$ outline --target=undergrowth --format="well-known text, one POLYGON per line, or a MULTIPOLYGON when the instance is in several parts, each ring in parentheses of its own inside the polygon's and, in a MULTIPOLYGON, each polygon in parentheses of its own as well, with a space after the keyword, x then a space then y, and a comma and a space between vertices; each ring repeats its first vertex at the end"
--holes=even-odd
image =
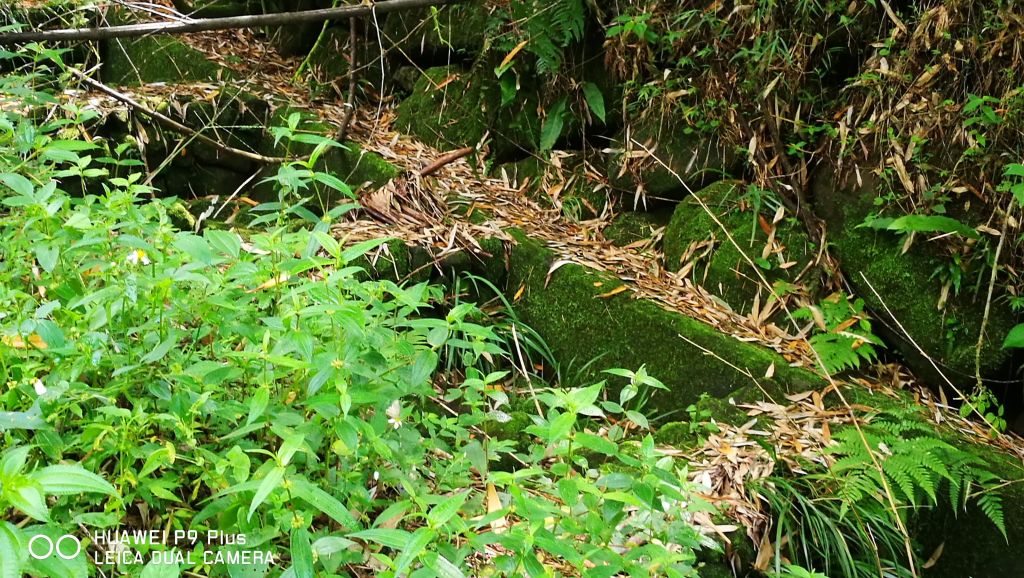
MULTIPOLYGON (((60 102, 42 84, 45 59, 30 59, 34 73, 4 78, 0 90, 0 377, 0 575, 84 578, 94 567, 126 576, 399 576, 698 575, 697 551, 714 547, 692 518, 713 509, 687 479, 686 464, 656 448, 643 415, 628 405, 628 387, 616 403, 605 398, 603 382, 571 390, 538 382, 522 394, 507 369, 524 361, 509 350, 531 332, 486 323, 487 317, 472 302, 451 302, 439 286, 369 279, 359 263, 386 238, 356 243, 330 235, 331 223, 353 207, 329 207, 320 218, 303 206, 316 186, 352 195, 346 183, 312 168, 317 156, 338 143, 318 138, 312 157, 282 164, 269 180, 279 198, 258 208, 260 227, 245 235, 211 226, 199 234, 174 228, 175 198, 158 198, 119 144, 80 136, 94 114, 60 102), (89 538, 95 531, 128 529, 197 532, 182 541, 108 544, 89 538), (78 554, 37 559, 27 551, 34 538, 76 535, 84 547, 78 554), (501 434, 513 403, 528 410, 525 424, 501 434), (212 531, 245 536, 245 543, 222 546, 203 537, 212 531)), ((298 120, 273 132, 281 141, 295 138, 298 120)))
POLYGON ((996 489, 1000 481, 983 458, 940 439, 931 425, 921 420, 913 407, 877 414, 858 429, 849 425, 837 431, 828 453, 832 458, 828 467, 806 463, 807 473, 792 476, 774 475, 759 483, 755 491, 764 500, 775 518, 769 541, 782 551, 774 560, 775 572, 780 570, 783 557, 809 568, 821 568, 827 576, 915 576, 913 569, 921 569, 921 554, 913 544, 913 560, 908 559, 906 527, 924 509, 943 507, 962 513, 969 502, 974 502, 993 525, 1006 537, 1006 528, 1001 498, 996 489))

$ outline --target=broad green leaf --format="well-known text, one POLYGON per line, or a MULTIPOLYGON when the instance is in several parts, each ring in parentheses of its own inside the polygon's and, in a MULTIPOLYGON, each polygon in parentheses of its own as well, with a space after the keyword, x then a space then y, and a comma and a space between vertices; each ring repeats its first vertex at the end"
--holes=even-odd
POLYGON ((606 116, 605 103, 603 94, 598 86, 590 81, 583 84, 583 93, 590 110, 602 123, 606 122, 606 116))
POLYGON ((395 560, 395 575, 400 576, 404 575, 428 545, 432 542, 438 533, 433 529, 428 527, 421 527, 413 534, 411 538, 402 548, 401 554, 395 560))
POLYGON ((618 446, 614 443, 604 438, 590 434, 581 432, 577 432, 574 436, 574 441, 584 448, 603 454, 613 456, 618 454, 618 446))
POLYGON ((202 237, 196 235, 184 233, 179 233, 174 242, 174 246, 197 262, 208 265, 213 263, 214 259, 214 255, 208 242, 202 237))
POLYGON ((393 549, 402 549, 408 544, 411 538, 411 534, 405 530, 382 528, 375 528, 349 534, 348 537, 375 543, 393 549))
POLYGON ((337 239, 322 231, 313 231, 313 236, 321 247, 329 253, 333 257, 337 259, 341 256, 341 251, 340 244, 337 239))
POLYGON ((311 545, 309 532, 303 528, 292 529, 290 541, 292 565, 296 578, 314 578, 313 557, 313 553, 311 545))
POLYGON ((27 557, 27 540, 21 541, 21 531, 11 523, 4 521, 0 521, 0 578, 22 578, 22 565, 27 557))
POLYGON ((34 252, 37 260, 41 268, 49 274, 55 269, 59 256, 59 248, 52 245, 40 244, 35 247, 34 252))
POLYGON ((454 564, 446 558, 435 552, 425 552, 421 558, 423 564, 441 578, 466 578, 466 575, 454 564))
POLYGON ((1010 331, 1004 340, 1002 347, 1004 348, 1024 348, 1024 324, 1016 324, 1010 331))
POLYGON ((561 440, 566 438, 576 422, 577 416, 571 412, 565 412, 557 417, 551 422, 547 441, 552 442, 561 440))
POLYGON ((26 463, 28 455, 32 446, 26 445, 11 448, 4 452, 0 458, 0 480, 5 482, 9 480, 16 474, 22 471, 26 463))
POLYGON ((305 434, 294 434, 286 437, 282 443, 278 453, 278 458, 281 464, 287 466, 296 452, 302 448, 305 440, 305 434))
POLYGON ((549 111, 541 130, 540 147, 541 151, 547 151, 552 149, 563 131, 566 105, 566 100, 563 98, 556 103, 553 108, 549 111))
POLYGON ((292 480, 291 494, 306 502, 311 506, 318 509, 347 529, 353 529, 359 527, 358 523, 345 506, 336 498, 319 487, 312 484, 303 477, 292 480))
POLYGON ((253 514, 264 502, 270 495, 274 491, 280 486, 285 474, 285 468, 280 466, 276 466, 262 479, 250 505, 247 515, 247 520, 250 520, 253 514))
POLYGON ((357 542, 338 536, 328 536, 317 539, 312 545, 312 549, 321 557, 328 557, 332 555, 349 549, 355 546, 359 546, 357 542))
MULTIPOLYGON (((29 557, 27 561, 29 573, 36 576, 52 578, 88 578, 87 552, 80 542, 63 537, 68 533, 56 526, 47 525, 45 526, 28 526, 22 532, 30 540, 37 535, 45 535, 58 547, 63 556, 53 555, 40 559, 29 557), (77 556, 72 556, 77 548, 79 551, 77 556), (64 557, 71 557, 70 561, 64 557)), ((34 547, 41 549, 36 552, 41 554, 43 546, 38 543, 34 547)))
POLYGON ((168 352, 178 344, 179 336, 176 331, 171 330, 168 337, 161 342, 152 350, 140 359, 139 363, 144 365, 154 363, 161 360, 168 352))
POLYGON ((6 485, 3 490, 3 495, 13 507, 34 519, 43 522, 49 522, 49 513, 44 494, 40 485, 26 478, 19 478, 14 483, 6 485))
POLYGON ((338 178, 328 174, 320 172, 314 173, 314 180, 346 195, 352 198, 357 198, 350 187, 338 178))
POLYGON ((468 495, 466 492, 459 492, 445 499, 432 508, 427 515, 427 519, 430 525, 435 528, 443 525, 456 515, 466 500, 468 495))
POLYGON ((31 181, 20 174, 10 173, 2 173, 0 176, 0 182, 18 194, 27 197, 31 196, 35 188, 31 181))
POLYGON ((392 240, 391 238, 377 238, 356 243, 342 251, 341 260, 347 263, 351 262, 372 250, 392 240))
POLYGON ((249 405, 249 411, 246 423, 247 427, 253 425, 263 414, 269 404, 270 391, 268 387, 264 386, 256 390, 251 399, 249 405))
POLYGON ((939 215, 907 215, 891 220, 880 218, 875 220, 867 225, 872 228, 882 228, 893 231, 902 232, 943 233, 957 233, 969 238, 975 239, 980 236, 976 231, 965 224, 953 218, 939 215))
POLYGON ((204 236, 212 249, 225 254, 236 259, 239 256, 241 248, 241 240, 237 233, 213 229, 208 229, 204 232, 204 236))
POLYGON ((1017 163, 1013 163, 1007 165, 1004 170, 1004 176, 1024 177, 1024 164, 1017 163))
POLYGON ((139 578, 178 578, 180 575, 180 567, 176 562, 160 563, 165 561, 158 558, 159 559, 152 559, 143 569, 139 578))
POLYGON ((31 477, 42 486, 44 493, 51 495, 73 495, 83 493, 97 493, 109 495, 117 495, 117 490, 103 478, 76 465, 54 465, 43 468, 32 473, 31 477))

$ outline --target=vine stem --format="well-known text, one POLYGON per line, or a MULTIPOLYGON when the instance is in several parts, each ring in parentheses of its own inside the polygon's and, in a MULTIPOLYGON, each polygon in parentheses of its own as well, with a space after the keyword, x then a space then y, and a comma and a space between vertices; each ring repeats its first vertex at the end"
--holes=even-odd
MULTIPOLYGON (((975 366, 976 388, 979 392, 983 387, 983 381, 981 375, 981 352, 984 341, 984 334, 990 314, 991 306, 999 265, 999 260, 1006 236, 1007 230, 1008 218, 1004 218, 1000 235, 995 254, 989 281, 985 306, 983 315, 979 330, 978 339, 975 348, 975 366)), ((1007 209, 1007 215, 1008 217, 1014 206, 1014 198, 1011 197, 1007 209)), ((988 423, 988 421, 982 415, 982 419, 988 423)))

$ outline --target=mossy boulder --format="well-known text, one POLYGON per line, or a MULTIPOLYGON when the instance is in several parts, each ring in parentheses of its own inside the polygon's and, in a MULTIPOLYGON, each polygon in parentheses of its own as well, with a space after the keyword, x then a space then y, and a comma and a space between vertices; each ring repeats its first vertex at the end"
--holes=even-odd
POLYGON ((723 398, 749 384, 753 375, 769 391, 781 392, 800 391, 824 385, 817 375, 803 369, 792 367, 776 353, 753 344, 742 342, 690 317, 665 310, 650 301, 631 298, 629 291, 614 292, 623 283, 616 278, 575 264, 562 265, 549 274, 555 255, 540 243, 512 230, 517 243, 511 247, 508 259, 507 292, 518 297, 513 304, 517 316, 543 338, 554 355, 563 365, 563 375, 574 381, 589 382, 607 378, 601 371, 610 368, 638 369, 643 364, 649 373, 666 384, 671 391, 655 393, 652 403, 661 412, 680 410, 699 400, 702 393, 723 398), (775 368, 774 378, 760 379, 773 364, 775 368))
POLYGON ((414 63, 422 67, 448 63, 453 60, 472 61, 483 51, 491 7, 485 2, 442 7, 434 14, 430 8, 421 8, 394 12, 388 15, 381 32, 387 49, 391 48, 395 57, 401 60, 414 63))
POLYGON ((972 454, 986 464, 986 468, 1000 479, 1010 482, 998 488, 1008 537, 1003 536, 998 529, 973 502, 965 508, 954 509, 950 506, 948 487, 938 487, 938 506, 918 512, 907 525, 918 551, 925 560, 942 544, 942 552, 933 567, 923 570, 924 578, 999 578, 1021 575, 1024 568, 1024 550, 1018 546, 1024 541, 1024 485, 1018 481, 1024 479, 1024 468, 1019 457, 1005 451, 996 443, 988 443, 970 435, 965 435, 956 424, 934 424, 922 406, 916 413, 905 412, 906 407, 919 407, 914 393, 904 390, 882 394, 860 387, 847 387, 843 393, 850 404, 874 408, 879 411, 895 411, 908 420, 918 420, 927 427, 934 428, 938 438, 972 454))
POLYGON ((625 246, 653 238, 655 231, 667 225, 671 217, 671 213, 666 211, 644 212, 634 211, 625 211, 615 216, 613 220, 602 230, 603 236, 617 246, 625 246))
POLYGON ((135 39, 116 39, 108 41, 104 50, 105 56, 101 75, 105 83, 117 85, 135 85, 160 82, 173 83, 224 81, 234 77, 233 71, 207 58, 204 53, 173 37, 152 36, 135 39))
POLYGON ((790 286, 802 283, 815 290, 815 271, 811 270, 816 257, 816 248, 797 220, 785 217, 772 226, 774 212, 764 208, 758 213, 750 199, 744 199, 746 189, 741 182, 721 181, 701 190, 678 204, 667 227, 663 241, 666 269, 674 271, 685 265, 682 258, 697 259, 690 270, 693 281, 721 298, 739 313, 748 313, 760 292, 762 305, 772 295, 760 280, 761 275, 773 286, 780 283, 790 286), (715 219, 725 227, 723 231, 715 219), (696 249, 688 256, 691 247, 696 249))
MULTIPOLYGON (((267 33, 279 53, 286 56, 295 56, 308 54, 309 50, 313 47, 323 28, 323 23, 316 22, 309 23, 291 24, 268 28, 267 33)), ((266 13, 283 12, 293 12, 329 8, 333 6, 335 0, 260 0, 266 13)))
MULTIPOLYGON (((862 173, 862 185, 838 183, 832 170, 823 170, 815 177, 813 189, 816 212, 827 222, 832 252, 839 260, 846 279, 882 323, 877 324, 880 334, 903 354, 907 364, 915 373, 933 384, 945 383, 930 361, 918 351, 917 345, 937 363, 942 373, 954 383, 966 386, 976 382, 975 351, 985 307, 985 293, 965 286, 959 295, 950 294, 943 310, 938 309, 943 283, 935 277, 936 269, 949 261, 921 237, 904 254, 902 237, 895 233, 858 227, 875 208, 874 201, 884 187, 876 177, 862 173)), ((1001 346, 1007 334, 1017 321, 1017 316, 998 294, 993 300, 981 350, 979 367, 982 378, 1006 379, 1012 372, 1011 354, 1001 346)))
POLYGON ((510 160, 537 149, 541 123, 537 110, 536 96, 528 88, 519 92, 523 97, 502 108, 501 88, 491 69, 482 63, 469 70, 456 66, 428 68, 415 84, 413 91, 398 107, 397 127, 438 148, 452 148, 477 145, 488 132, 491 138, 491 154, 498 160, 510 160))
POLYGON ((523 188, 527 195, 544 206, 560 208, 567 218, 575 220, 593 219, 603 214, 611 201, 607 188, 592 180, 588 174, 582 153, 576 152, 556 151, 546 159, 536 155, 532 155, 524 159, 499 165, 492 171, 495 176, 506 178, 513 186, 523 188))
POLYGON ((704 134, 683 126, 652 117, 639 120, 626 127, 613 138, 613 147, 626 153, 610 155, 608 173, 614 187, 630 195, 640 186, 648 197, 672 200, 681 200, 694 191, 715 181, 737 176, 741 168, 740 158, 731 147, 712 134, 704 134), (652 152, 650 156, 645 155, 645 149, 652 152), (634 157, 630 152, 641 153, 634 157))

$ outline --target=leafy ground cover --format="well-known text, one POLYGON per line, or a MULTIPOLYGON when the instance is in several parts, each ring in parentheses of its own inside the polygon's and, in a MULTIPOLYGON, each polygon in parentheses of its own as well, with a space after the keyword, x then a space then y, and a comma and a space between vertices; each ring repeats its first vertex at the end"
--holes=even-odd
MULTIPOLYGON (((230 230, 183 231, 175 228, 176 199, 155 199, 124 145, 80 137, 92 114, 55 100, 44 59, 28 60, 33 73, 6 76, 0 89, 0 407, 0 576, 91 576, 100 560, 113 561, 109 569, 128 576, 347 576, 588 575, 696 575, 696 552, 712 545, 693 521, 712 509, 698 498, 682 463, 658 450, 630 400, 656 383, 637 375, 615 399, 605 395, 602 382, 577 390, 536 385, 516 408, 503 338, 474 304, 452 301, 439 286, 370 280, 354 262, 387 239, 350 245, 327 234, 331 221, 353 207, 344 204, 317 218, 302 206, 298 194, 316 183, 350 194, 346 185, 305 161, 282 165, 272 182, 280 193, 277 202, 264 205, 264 229, 244 238, 230 230), (199 539, 125 544, 119 550, 94 535, 127 527, 166 532, 197 531, 199 539), (63 534, 79 535, 85 546, 78 555, 40 559, 29 555, 29 542, 39 534, 56 541, 63 534), (209 533, 245 534, 245 542, 223 545, 209 533), (234 565, 217 562, 244 551, 264 553, 234 565), (505 427, 514 412, 527 417, 519 429, 505 427)), ((4 54, 11 65, 24 64, 26 55, 4 54)), ((338 144, 317 140, 314 156, 338 144)))

